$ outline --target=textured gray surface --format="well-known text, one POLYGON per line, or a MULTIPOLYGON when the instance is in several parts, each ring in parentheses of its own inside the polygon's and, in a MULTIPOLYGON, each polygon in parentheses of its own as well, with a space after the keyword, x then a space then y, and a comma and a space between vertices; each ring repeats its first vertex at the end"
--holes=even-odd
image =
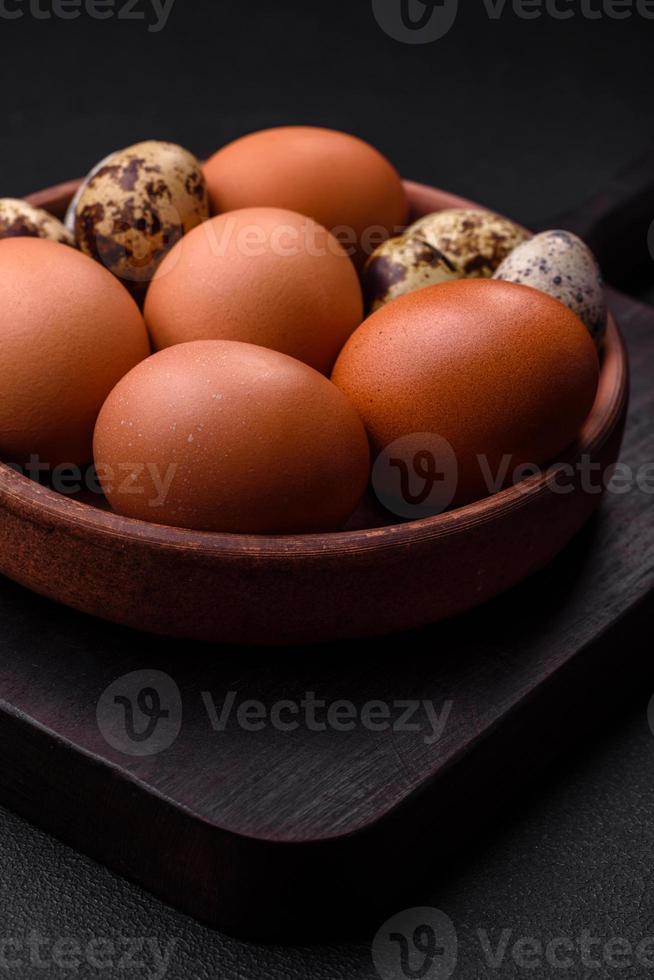
MULTIPOLYGON (((467 3, 448 38, 423 48, 398 45, 383 35, 372 21, 368 0, 277 0, 178 2, 166 30, 154 36, 132 22, 3 22, 0 97, 3 149, 0 159, 0 194, 21 194, 78 174, 112 149, 148 137, 172 138, 203 154, 245 130, 283 122, 312 122, 357 131, 391 155, 405 175, 481 200, 533 226, 580 201, 651 142, 651 82, 654 24, 636 21, 521 22, 512 15, 490 24, 478 3, 467 3)), ((461 941, 456 977, 572 976, 645 978, 652 973, 638 964, 625 969, 584 967, 578 959, 569 971, 519 968, 509 954, 495 971, 481 954, 477 930, 487 930, 494 945, 504 928, 545 942, 559 935, 577 940, 585 929, 605 941, 616 935, 636 943, 654 931, 651 865, 654 841, 654 741, 646 725, 646 699, 544 779, 518 812, 515 807, 448 870, 431 869, 428 886, 410 901, 440 908, 454 920, 461 941)), ((167 976, 181 980, 367 980, 375 976, 368 937, 314 949, 265 948, 237 942, 201 927, 4 811, 0 811, 0 937, 25 943, 29 935, 73 940, 84 948, 92 939, 141 937, 175 944, 167 976)), ((0 967, 0 975, 25 980, 71 976, 117 980, 156 976, 150 956, 147 969, 81 966, 76 973, 54 965, 31 966, 25 946, 20 967, 0 967)))
MULTIPOLYGON (((651 854, 654 847, 654 738, 648 729, 645 700, 609 724, 599 739, 580 747, 571 760, 544 775, 521 805, 490 826, 467 855, 462 855, 447 869, 431 869, 431 884, 411 895, 410 905, 436 907, 451 917, 459 936, 459 955, 455 977, 525 976, 510 952, 517 939, 534 936, 544 944, 559 936, 578 941, 586 930, 603 944, 592 949, 595 962, 604 958, 603 945, 616 936, 636 945, 654 932, 651 854), (509 945, 499 970, 492 967, 485 957, 478 932, 486 933, 494 950, 506 929, 512 930, 509 945)), ((0 975, 25 980, 72 975, 51 960, 56 939, 73 939, 84 951, 91 940, 107 937, 121 950, 130 938, 147 939, 163 946, 174 941, 166 977, 172 980, 278 980, 370 980, 375 976, 368 935, 315 948, 265 947, 242 943, 205 928, 164 905, 6 811, 0 810, 0 900, 2 904, 1 939, 14 938, 23 943, 21 970, 0 968, 0 975), (31 930, 47 942, 41 951, 48 968, 31 965, 27 942, 31 930)), ((605 965, 584 971, 579 953, 573 972, 545 968, 525 971, 527 976, 576 976, 644 978, 651 974, 636 963, 618 971, 605 965)), ((140 956, 147 968, 115 968, 103 972, 82 961, 76 976, 112 980, 157 976, 149 945, 140 956)))
POLYGON ((460 1, 458 20, 448 35, 435 44, 405 45, 392 40, 377 26, 369 0, 275 0, 192 0, 177 0, 165 31, 150 35, 142 24, 125 20, 3 21, 0 102, 3 153, 0 157, 0 193, 17 195, 85 173, 89 167, 114 149, 145 138, 172 138, 200 154, 209 154, 226 141, 250 130, 281 123, 309 123, 346 129, 367 138, 390 155, 405 177, 434 184, 485 203, 537 227, 548 216, 575 206, 650 143, 654 21, 574 18, 566 21, 519 19, 508 0, 501 20, 489 20, 482 0, 460 1))

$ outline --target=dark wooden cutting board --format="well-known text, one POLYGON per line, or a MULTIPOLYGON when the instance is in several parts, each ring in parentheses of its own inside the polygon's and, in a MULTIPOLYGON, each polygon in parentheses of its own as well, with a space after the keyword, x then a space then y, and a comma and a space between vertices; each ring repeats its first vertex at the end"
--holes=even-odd
MULTIPOLYGON (((554 564, 513 592, 458 620, 389 639, 283 651, 207 647, 142 635, 67 611, 4 580, 0 581, 0 798, 7 805, 166 900, 209 923, 248 937, 296 939, 346 929, 348 922, 401 901, 401 893, 435 861, 446 857, 510 798, 545 761, 566 750, 578 733, 598 724, 650 672, 648 631, 654 607, 654 496, 638 489, 608 494, 597 518, 554 564), (359 722, 350 732, 304 724, 285 732, 268 723, 259 731, 246 730, 233 716, 242 701, 257 700, 269 710, 282 700, 299 704, 310 692, 329 705, 346 699, 358 713, 372 700, 387 704, 395 720, 408 709, 401 702, 428 702, 446 723, 435 742, 423 708, 412 720, 421 730, 375 731, 359 722), (127 741, 125 725, 140 693, 146 711, 167 710, 150 741, 127 741), (230 696, 236 703, 224 731, 213 730, 208 703, 218 711, 230 696), (109 744, 111 718, 127 746, 150 754, 130 755, 109 744), (131 685, 119 679, 136 670, 145 672, 131 685)), ((610 302, 629 346, 632 365, 632 402, 621 461, 652 488, 654 481, 654 311, 614 292, 610 302)), ((148 717, 137 714, 135 728, 142 732, 148 717)))

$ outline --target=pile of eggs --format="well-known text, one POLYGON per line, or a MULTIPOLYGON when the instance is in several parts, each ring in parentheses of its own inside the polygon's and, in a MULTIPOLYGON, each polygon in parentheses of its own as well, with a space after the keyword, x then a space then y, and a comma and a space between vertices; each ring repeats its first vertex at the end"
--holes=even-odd
POLYGON ((0 301, 3 311, 3 342, 0 348, 0 458, 20 466, 36 456, 45 468, 94 463, 102 490, 114 511, 133 518, 193 529, 257 534, 306 533, 341 529, 358 506, 370 482, 371 467, 387 448, 420 433, 435 433, 453 450, 459 470, 454 507, 487 495, 479 458, 489 466, 545 464, 574 441, 595 400, 607 313, 598 264, 583 242, 567 232, 551 231, 533 237, 508 220, 481 209, 452 208, 411 221, 404 185, 390 163, 372 147, 350 135, 311 127, 285 127, 252 134, 221 148, 203 167, 185 148, 151 140, 112 154, 93 167, 72 201, 64 222, 23 201, 0 199, 0 301))

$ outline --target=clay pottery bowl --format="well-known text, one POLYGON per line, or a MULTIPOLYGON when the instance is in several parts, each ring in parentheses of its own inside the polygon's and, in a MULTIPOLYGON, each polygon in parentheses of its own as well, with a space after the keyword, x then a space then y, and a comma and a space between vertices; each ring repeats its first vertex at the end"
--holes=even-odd
MULTIPOLYGON (((261 537, 188 531, 124 518, 110 512, 102 500, 61 495, 0 464, 0 571, 28 588, 81 611, 142 630, 194 640, 249 644, 279 644, 327 641, 406 630, 462 613, 513 587, 554 558, 590 518, 602 499, 575 482, 572 492, 561 495, 553 490, 560 468, 591 461, 600 465, 597 481, 618 457, 628 401, 628 368, 626 354, 616 323, 611 319, 603 351, 601 378, 595 405, 577 441, 549 471, 478 502, 437 516, 402 523, 368 502, 346 530, 338 533, 261 537)), ((430 187, 407 183, 414 219, 431 211, 472 203, 430 187)), ((29 200, 61 217, 78 183, 74 181, 33 195, 29 200)))

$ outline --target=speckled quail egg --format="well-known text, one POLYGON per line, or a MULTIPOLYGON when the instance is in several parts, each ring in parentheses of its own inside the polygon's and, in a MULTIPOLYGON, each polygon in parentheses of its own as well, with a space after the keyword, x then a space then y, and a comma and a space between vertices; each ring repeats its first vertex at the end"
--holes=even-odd
POLYGON ((363 274, 363 283, 367 307, 370 312, 375 312, 387 303, 415 290, 455 279, 462 278, 462 273, 456 269, 446 256, 418 237, 399 236, 389 239, 376 249, 366 263, 363 274))
POLYGON ((598 345, 601 341, 607 328, 607 307, 601 272, 594 255, 581 239, 569 232, 561 230, 550 230, 537 235, 517 248, 505 259, 496 272, 494 278, 530 286, 548 294, 561 302, 578 315, 598 345))
POLYGON ((407 229, 406 236, 420 238, 439 251, 467 278, 490 278, 507 255, 530 237, 529 233, 505 218, 483 209, 465 209, 453 208, 434 213, 421 218, 407 229))
POLYGON ((60 221, 43 209, 34 207, 24 200, 3 197, 0 201, 0 239, 15 237, 34 237, 46 239, 74 246, 74 237, 64 226, 60 221))
POLYGON ((94 177, 103 166, 111 160, 114 155, 113 153, 108 155, 96 163, 80 183, 76 192, 70 202, 64 218, 64 224, 68 231, 75 237, 75 231, 77 204, 81 196, 92 177, 94 177))
POLYGON ((67 218, 68 227, 74 227, 76 241, 81 250, 104 265, 138 295, 143 293, 162 259, 182 236, 209 217, 207 189, 199 162, 190 152, 174 144, 158 141, 146 141, 117 152, 106 158, 93 168, 71 204, 67 218))

